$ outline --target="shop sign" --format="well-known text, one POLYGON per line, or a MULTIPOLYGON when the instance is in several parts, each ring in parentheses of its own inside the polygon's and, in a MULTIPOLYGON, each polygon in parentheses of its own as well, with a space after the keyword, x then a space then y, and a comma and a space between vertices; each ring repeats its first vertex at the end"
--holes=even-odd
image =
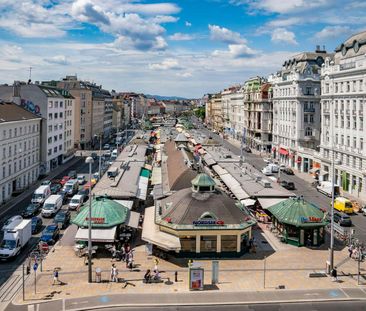
MULTIPOLYGON (((91 217, 91 221, 95 224, 104 224, 105 222, 105 218, 91 217)), ((89 217, 86 217, 85 220, 88 221, 89 221, 89 217)))
POLYGON ((322 219, 317 217, 301 217, 301 222, 306 223, 317 223, 322 221, 322 219))
POLYGON ((201 225, 205 226, 206 225, 224 225, 224 221, 220 220, 195 220, 197 221, 193 221, 193 225, 199 225, 197 226, 201 225))

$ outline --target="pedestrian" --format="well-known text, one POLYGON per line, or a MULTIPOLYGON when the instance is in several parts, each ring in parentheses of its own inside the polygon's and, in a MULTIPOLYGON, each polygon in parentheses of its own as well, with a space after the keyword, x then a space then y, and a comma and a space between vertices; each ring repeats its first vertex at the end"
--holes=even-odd
POLYGON ((337 273, 337 272, 336 268, 333 268, 332 272, 331 270, 332 281, 334 282, 338 282, 337 273))
POLYGON ((118 274, 118 270, 115 265, 116 264, 112 264, 111 273, 111 281, 114 282, 118 282, 118 277, 117 279, 118 274))
POLYGON ((152 270, 148 269, 147 270, 144 276, 145 283, 150 283, 152 278, 151 271, 152 270))
POLYGON ((352 257, 353 249, 351 244, 348 249, 350 259, 352 257))
POLYGON ((59 273, 58 269, 55 268, 53 272, 53 285, 57 284, 55 283, 60 284, 59 277, 59 273))

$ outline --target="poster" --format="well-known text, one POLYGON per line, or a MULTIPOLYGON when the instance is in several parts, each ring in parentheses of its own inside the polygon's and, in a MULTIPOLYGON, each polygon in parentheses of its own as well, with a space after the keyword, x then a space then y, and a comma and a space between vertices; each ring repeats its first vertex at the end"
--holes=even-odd
POLYGON ((190 274, 190 290, 203 290, 204 274, 204 270, 201 268, 190 268, 189 272, 190 274))

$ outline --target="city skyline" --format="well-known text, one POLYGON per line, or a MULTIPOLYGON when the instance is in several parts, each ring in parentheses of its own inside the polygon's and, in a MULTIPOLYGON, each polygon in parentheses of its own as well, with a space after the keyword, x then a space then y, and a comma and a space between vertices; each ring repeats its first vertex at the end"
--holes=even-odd
POLYGON ((331 52, 351 34, 362 30, 365 19, 361 14, 365 4, 352 0, 345 8, 341 1, 322 0, 307 2, 302 0, 277 2, 272 0, 257 1, 219 0, 162 2, 158 1, 81 0, 71 1, 39 0, 25 1, 15 4, 11 1, 5 0, 0 5, 1 65, 3 72, 0 83, 11 83, 15 80, 27 80, 32 66, 32 81, 58 79, 68 74, 76 74, 82 79, 93 81, 108 89, 193 98, 201 97, 205 93, 217 92, 232 84, 241 83, 252 76, 261 75, 265 76, 280 69, 283 62, 290 56, 302 51, 313 51, 318 43, 331 52), (340 10, 350 18, 346 19, 339 15, 340 10))

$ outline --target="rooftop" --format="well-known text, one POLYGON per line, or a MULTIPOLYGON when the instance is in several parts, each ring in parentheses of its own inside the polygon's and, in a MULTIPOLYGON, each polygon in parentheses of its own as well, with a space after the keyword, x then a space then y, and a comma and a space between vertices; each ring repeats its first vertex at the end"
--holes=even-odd
POLYGON ((8 102, 0 101, 0 123, 19 121, 29 120, 36 119, 42 119, 38 116, 37 116, 12 102, 8 102))

